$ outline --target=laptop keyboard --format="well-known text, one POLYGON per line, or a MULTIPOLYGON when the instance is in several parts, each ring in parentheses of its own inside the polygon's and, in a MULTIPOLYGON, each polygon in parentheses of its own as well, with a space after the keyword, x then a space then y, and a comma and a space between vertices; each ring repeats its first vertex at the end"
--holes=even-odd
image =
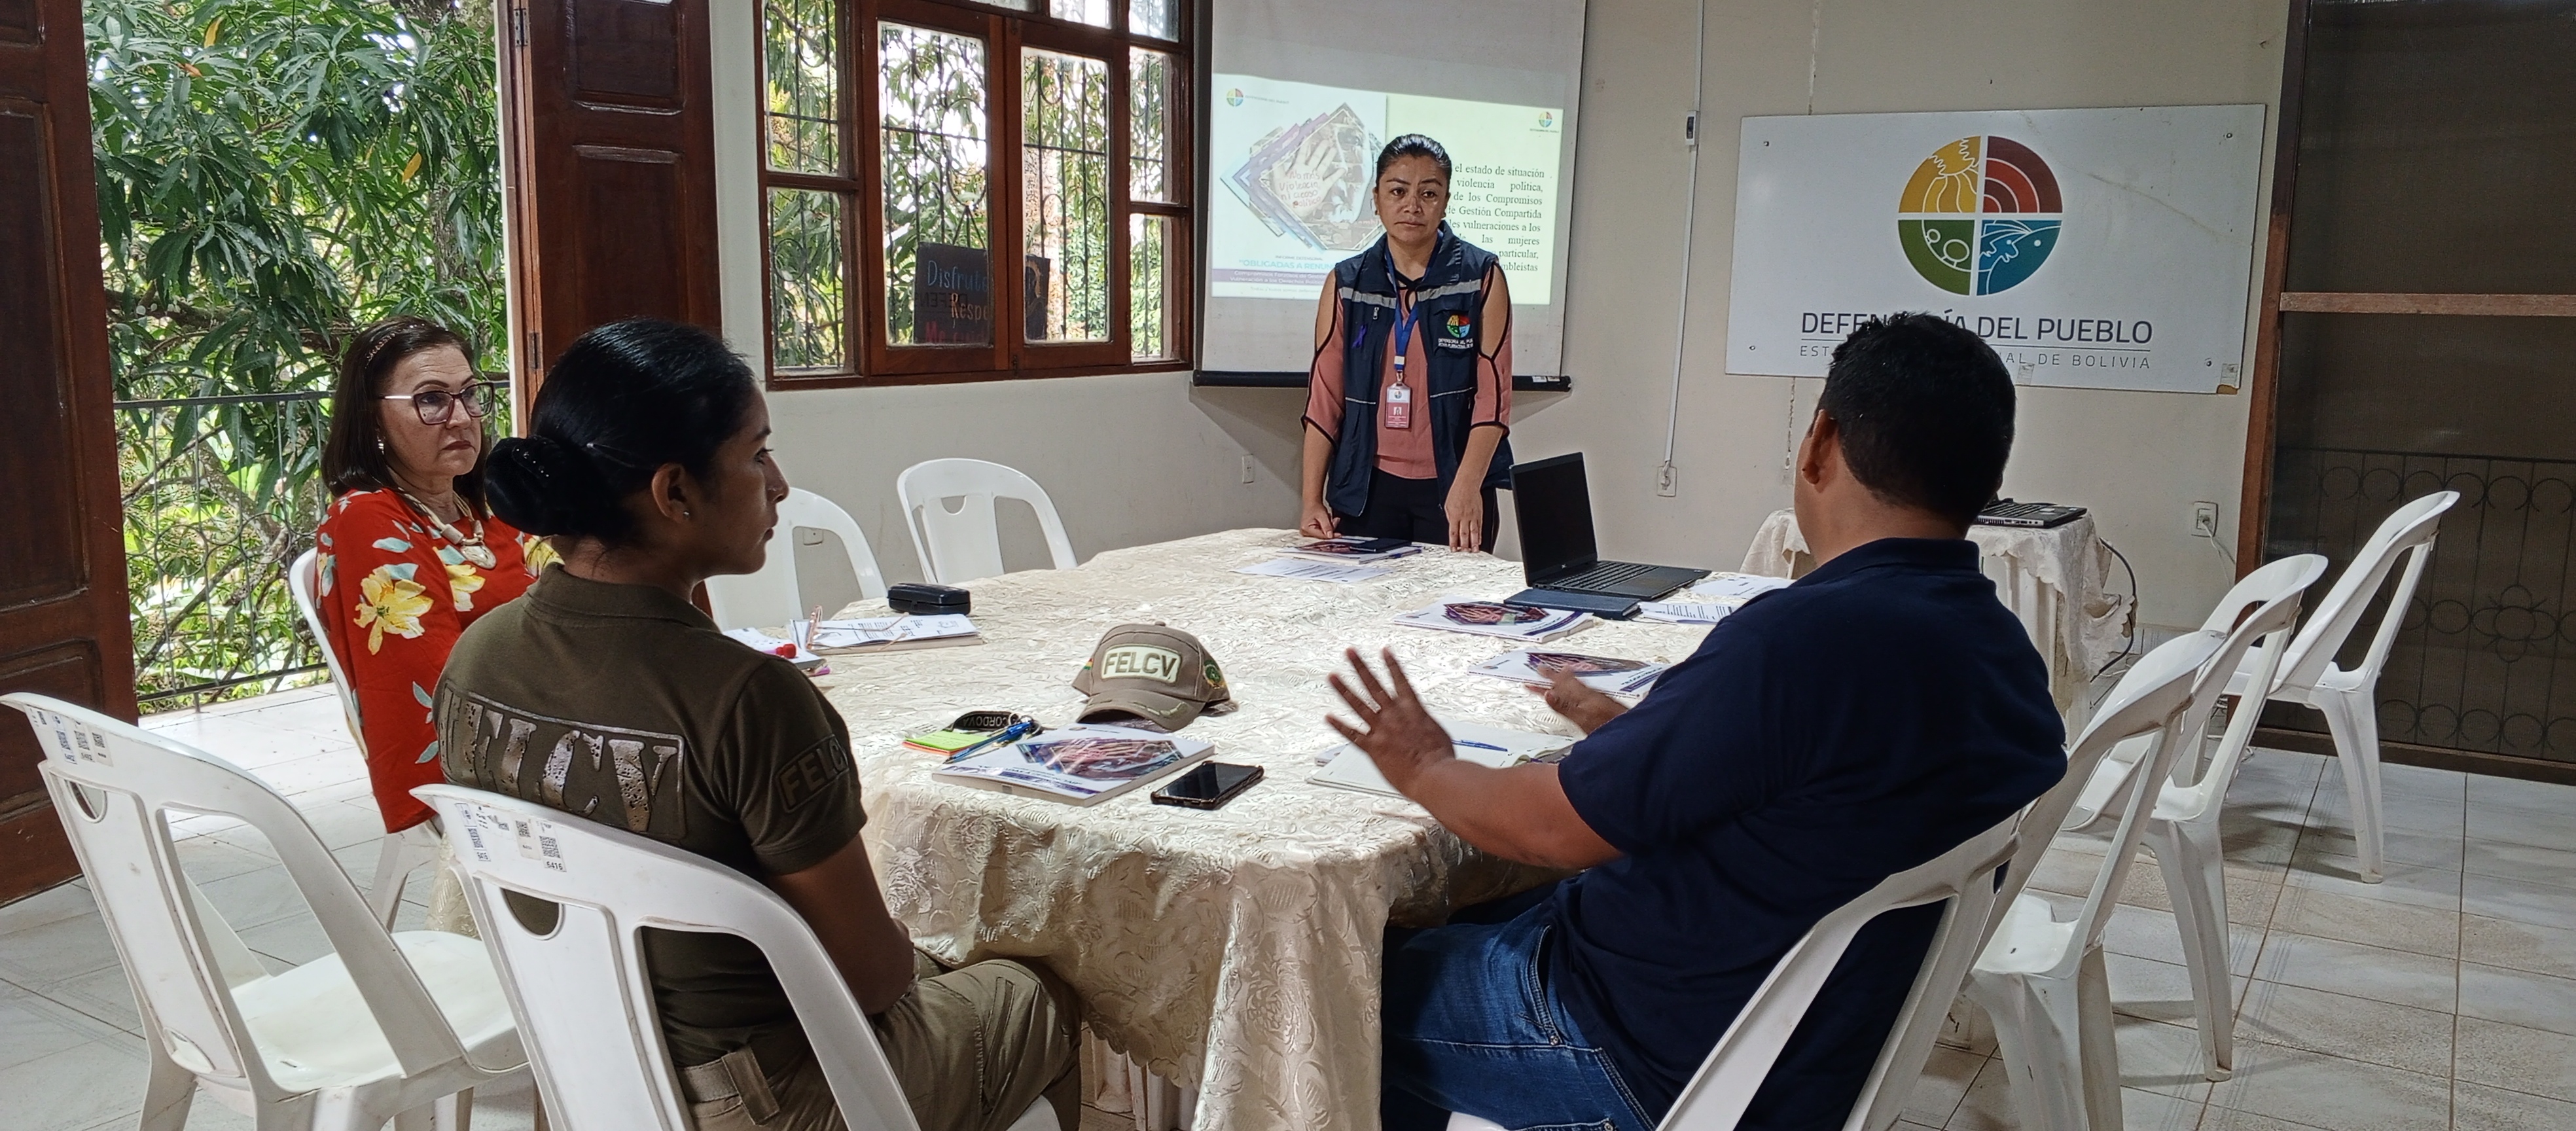
POLYGON ((1600 564, 1575 576, 1557 579, 1548 583, 1550 587, 1564 589, 1594 589, 1631 580, 1656 568, 1648 564, 1614 562, 1600 564))

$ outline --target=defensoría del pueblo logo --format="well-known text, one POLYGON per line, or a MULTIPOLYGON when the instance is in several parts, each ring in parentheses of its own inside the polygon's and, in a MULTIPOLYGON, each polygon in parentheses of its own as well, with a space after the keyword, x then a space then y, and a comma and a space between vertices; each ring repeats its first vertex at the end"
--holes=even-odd
POLYGON ((2047 260, 2060 235, 2063 196, 2049 166, 2027 146, 1996 134, 1960 138, 1939 148, 1919 165, 1906 185, 1899 205, 1898 234, 1909 262, 1931 284, 1959 295, 1986 295, 2002 292, 2028 279, 2047 260))

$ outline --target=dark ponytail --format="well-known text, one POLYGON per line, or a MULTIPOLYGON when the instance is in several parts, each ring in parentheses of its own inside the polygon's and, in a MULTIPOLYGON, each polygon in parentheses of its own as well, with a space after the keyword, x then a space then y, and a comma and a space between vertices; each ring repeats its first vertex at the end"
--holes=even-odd
POLYGON ((740 430, 758 391, 749 367, 716 336, 695 327, 649 319, 631 319, 598 327, 578 339, 556 360, 536 398, 528 437, 496 443, 488 459, 486 487, 494 513, 525 533, 621 544, 633 533, 627 497, 647 488, 658 468, 672 463, 703 477, 716 450, 740 430))

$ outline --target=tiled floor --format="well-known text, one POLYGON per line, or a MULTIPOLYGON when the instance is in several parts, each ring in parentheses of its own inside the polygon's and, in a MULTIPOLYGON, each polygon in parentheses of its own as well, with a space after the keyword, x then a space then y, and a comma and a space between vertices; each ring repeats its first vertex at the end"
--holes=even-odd
MULTIPOLYGON (((2167 899, 2152 861, 2141 858, 2107 933, 2128 1126, 2163 1131, 2531 1131, 2576 1128, 2576 789, 2397 767, 2385 769, 2390 873, 2381 885, 2352 880, 2351 837, 2339 770, 2326 758, 2266 750, 2251 755, 2230 794, 2224 829, 2233 957, 2240 1011, 2236 1077, 2215 1086, 2201 1079, 2187 984, 2167 899)), ((133 1126, 145 1072, 134 1006, 87 890, 77 883, 0 908, 0 1109, 27 1131, 133 1126)), ((372 876, 378 821, 361 766, 328 693, 308 690, 147 720, 149 726, 228 757, 286 791, 361 884, 372 876)), ((252 949, 279 967, 312 959, 329 948, 263 842, 237 824, 197 817, 180 829, 184 864, 252 949)), ((1937 1047, 1904 1126, 1982 1131, 2017 1127, 2001 1067, 1989 1055, 1948 1045, 1937 1047)), ((2057 845, 2035 887, 2080 893, 2100 860, 2098 844, 2070 836, 2057 845)), ((523 1084, 478 1095, 475 1126, 492 1131, 530 1126, 530 1090, 523 1084)), ((248 1121, 202 1100, 189 1128, 249 1127, 248 1121)), ((1086 1131, 1107 1131, 1125 1121, 1090 1111, 1086 1131)), ((407 898, 404 925, 417 925, 426 909, 407 898)))

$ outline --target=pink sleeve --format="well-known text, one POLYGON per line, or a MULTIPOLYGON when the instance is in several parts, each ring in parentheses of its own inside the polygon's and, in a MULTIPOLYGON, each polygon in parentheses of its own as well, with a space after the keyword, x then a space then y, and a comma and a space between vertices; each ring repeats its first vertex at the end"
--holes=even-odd
POLYGON ((1344 411, 1344 383, 1345 353, 1342 323, 1337 303, 1332 329, 1314 355, 1310 370, 1309 395, 1304 418, 1307 425, 1315 428, 1329 440, 1338 440, 1344 411))
MULTIPOLYGON (((1483 326, 1493 327, 1492 308, 1497 298, 1501 298, 1501 330, 1485 343, 1492 351, 1480 354, 1470 427, 1490 424, 1509 429, 1513 371, 1512 318, 1508 295, 1494 295, 1489 281, 1486 297, 1486 318, 1480 320, 1483 326)), ((1490 268, 1489 280, 1500 280, 1500 266, 1490 268)))

